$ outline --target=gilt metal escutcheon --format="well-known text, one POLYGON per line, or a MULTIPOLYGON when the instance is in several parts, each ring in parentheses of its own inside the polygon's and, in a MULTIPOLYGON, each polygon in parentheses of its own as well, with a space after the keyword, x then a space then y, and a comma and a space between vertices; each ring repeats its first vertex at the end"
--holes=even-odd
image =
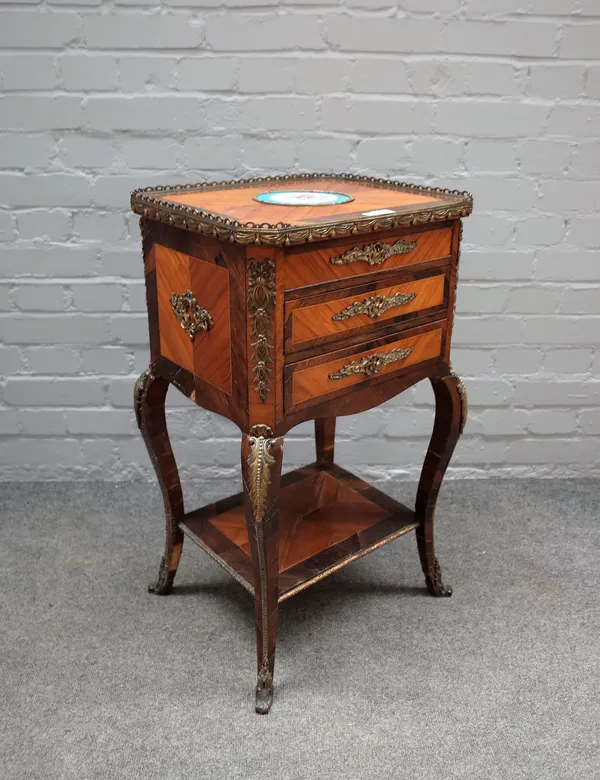
POLYGON ((331 320, 338 321, 343 321, 364 314, 373 319, 376 319, 391 309, 399 306, 406 305, 416 298, 417 293, 403 293, 399 292, 392 295, 379 295, 366 298, 361 302, 355 302, 333 316, 331 320))
POLYGON ((199 331, 208 331, 213 324, 213 320, 209 312, 197 303, 195 296, 191 290, 186 290, 182 295, 172 293, 170 300, 173 311, 183 330, 185 331, 192 342, 199 331))
POLYGON ((339 371, 329 374, 329 378, 333 380, 337 380, 345 378, 354 374, 362 373, 367 376, 371 376, 380 372, 383 368, 391 363, 398 362, 409 356, 413 352, 413 347, 394 349, 387 353, 377 353, 364 357, 358 361, 354 361, 343 367, 339 371))
POLYGON ((371 265, 381 265, 391 256, 409 253, 417 247, 417 241, 410 241, 399 240, 392 244, 388 243, 375 243, 366 245, 362 247, 356 247, 348 251, 337 257, 330 257, 330 263, 336 265, 345 265, 357 262, 365 262, 371 265))

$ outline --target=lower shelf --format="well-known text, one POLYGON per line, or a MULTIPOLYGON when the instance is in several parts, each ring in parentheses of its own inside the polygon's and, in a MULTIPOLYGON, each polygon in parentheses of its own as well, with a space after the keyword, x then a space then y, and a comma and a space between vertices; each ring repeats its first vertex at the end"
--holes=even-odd
MULTIPOLYGON (((340 569, 353 561, 416 528, 415 512, 336 465, 323 467, 313 464, 285 474, 281 479, 280 504, 279 580, 279 602, 340 569)), ((180 528, 254 594, 254 578, 243 503, 243 493, 233 496, 185 515, 180 528)))

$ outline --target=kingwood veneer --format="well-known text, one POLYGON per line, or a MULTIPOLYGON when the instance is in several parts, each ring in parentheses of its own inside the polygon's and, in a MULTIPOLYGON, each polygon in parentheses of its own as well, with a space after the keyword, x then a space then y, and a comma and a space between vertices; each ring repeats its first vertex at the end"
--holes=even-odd
POLYGON ((170 592, 181 555, 184 535, 188 535, 253 594, 256 603, 257 663, 256 711, 266 713, 272 701, 278 603, 397 537, 414 530, 428 591, 435 596, 450 596, 433 549, 433 513, 442 478, 467 417, 467 392, 449 365, 462 218, 472 211, 470 195, 356 177, 301 176, 214 185, 210 184, 140 190, 132 193, 132 207, 141 217, 152 361, 135 386, 136 416, 161 485, 166 511, 166 547, 153 593, 170 592), (430 378, 436 397, 435 421, 413 509, 404 506, 334 464, 335 418, 375 407, 424 378, 430 378), (241 430, 242 493, 186 514, 178 473, 165 424, 165 396, 170 383, 200 406, 232 419, 241 430), (316 463, 281 477, 284 433, 306 419, 315 419, 316 463), (262 204, 253 199, 259 192, 292 189, 338 191, 353 196, 351 202, 330 206, 283 206, 262 204))

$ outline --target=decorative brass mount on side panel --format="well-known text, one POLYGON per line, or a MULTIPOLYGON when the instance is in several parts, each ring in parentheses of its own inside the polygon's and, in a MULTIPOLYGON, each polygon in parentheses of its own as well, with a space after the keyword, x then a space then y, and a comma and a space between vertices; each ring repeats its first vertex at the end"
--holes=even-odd
POLYGON ((187 290, 181 295, 172 292, 170 300, 174 314, 182 327, 193 343, 195 336, 200 330, 207 331, 212 327, 213 321, 209 312, 198 304, 196 298, 191 290, 187 290))

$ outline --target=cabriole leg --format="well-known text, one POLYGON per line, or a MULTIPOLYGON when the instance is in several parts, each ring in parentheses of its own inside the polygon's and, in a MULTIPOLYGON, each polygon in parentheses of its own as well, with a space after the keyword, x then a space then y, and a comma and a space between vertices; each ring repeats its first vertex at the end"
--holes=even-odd
POLYGON ((279 535, 279 492, 283 450, 283 438, 273 438, 272 432, 267 426, 257 425, 252 428, 249 435, 242 434, 242 469, 247 527, 251 548, 254 569, 256 616, 257 660, 256 713, 266 714, 271 707, 273 696, 273 681, 278 612, 278 557, 279 535))
POLYGON ((446 377, 431 377, 436 403, 434 428, 424 463, 417 492, 416 513, 419 524, 416 533, 419 554, 429 593, 435 596, 452 596, 452 588, 443 584, 440 564, 435 556, 434 541, 434 514, 438 493, 446 470, 458 440, 466 423, 468 408, 467 392, 463 382, 451 371, 446 377))
POLYGON ((184 515, 183 498, 179 476, 168 434, 165 415, 165 399, 169 384, 164 378, 152 374, 150 369, 142 373, 135 386, 134 393, 134 405, 137 421, 156 473, 163 496, 166 519, 166 536, 165 551, 161 562, 157 581, 148 587, 149 592, 161 595, 170 593, 182 552, 183 533, 178 526, 184 515))
POLYGON ((319 418, 315 419, 315 436, 317 463, 320 465, 333 464, 334 460, 335 431, 336 423, 336 417, 329 418, 319 418))

